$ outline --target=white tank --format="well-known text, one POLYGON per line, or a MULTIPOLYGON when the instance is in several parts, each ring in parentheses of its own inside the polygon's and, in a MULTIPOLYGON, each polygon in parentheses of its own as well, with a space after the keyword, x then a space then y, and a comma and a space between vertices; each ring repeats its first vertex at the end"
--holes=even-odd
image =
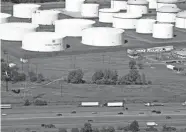
POLYGON ((90 4, 87 3, 86 4, 82 4, 81 13, 82 16, 87 17, 98 17, 99 15, 99 4, 92 4, 88 3, 90 4))
POLYGON ((63 36, 68 36, 81 37, 82 35, 82 30, 88 28, 93 27, 93 26, 95 23, 96 22, 92 20, 82 19, 61 19, 63 20, 59 20, 55 21, 55 32, 63 36))
POLYGON ((134 14, 138 13, 139 15, 139 13, 143 14, 147 14, 148 12, 148 3, 149 5, 148 1, 144 0, 128 0, 127 5, 127 12, 130 13, 134 13, 134 14))
POLYGON ((9 16, 10 18, 11 16, 12 15, 5 13, 0 13, 0 17, 1 21, 0 19, 0 24, 4 23, 8 23, 9 16))
POLYGON ((154 19, 139 19, 138 21, 137 19, 136 30, 137 33, 147 34, 151 34, 153 31, 153 24, 157 21, 154 19))
POLYGON ((177 7, 176 3, 178 3, 178 0, 157 0, 157 8, 155 9, 161 8, 163 6, 168 6, 177 7))
POLYGON ((36 30, 38 26, 38 25, 33 24, 29 23, 3 23, 5 24, 0 24, 0 39, 4 40, 13 41, 22 41, 23 38, 27 33, 36 32, 36 30))
POLYGON ((39 10, 35 11, 32 15, 32 22, 33 24, 46 25, 53 25, 54 21, 58 20, 60 11, 48 10, 39 10))
POLYGON ((32 13, 39 9, 40 7, 40 5, 36 4, 17 4, 13 5, 13 15, 14 17, 23 18, 31 18, 32 17, 32 13))
POLYGON ((65 0, 65 10, 71 12, 81 12, 81 7, 85 0, 65 0))
POLYGON ((157 20, 158 22, 169 23, 174 23, 176 20, 176 14, 181 11, 179 8, 170 6, 162 6, 162 7, 157 9, 157 20))
POLYGON ((113 14, 114 16, 115 14, 120 12, 120 10, 118 9, 104 8, 105 9, 100 9, 99 12, 99 22, 108 23, 112 23, 113 18, 113 14))
POLYGON ((119 13, 113 16, 113 22, 112 26, 116 28, 127 29, 135 29, 136 27, 137 20, 143 16, 140 14, 124 13, 119 13))
POLYGON ((165 24, 161 23, 157 23, 153 25, 153 36, 154 38, 165 39, 169 39, 173 38, 173 24, 165 24))
POLYGON ((180 28, 186 29, 186 9, 185 11, 179 12, 176 17, 176 20, 175 27, 180 28))
POLYGON ((33 32, 35 33, 30 33, 25 35, 22 41, 22 49, 30 51, 45 52, 61 51, 64 50, 63 42, 63 38, 59 35, 53 32, 33 32))
POLYGON ((107 27, 96 27, 92 28, 84 29, 82 33, 82 43, 86 45, 95 46, 115 46, 122 45, 123 41, 123 36, 124 30, 120 29, 113 28, 107 27))
POLYGON ((111 8, 122 10, 127 10, 127 1, 123 0, 111 0, 111 8))
POLYGON ((146 0, 150 3, 148 5, 149 9, 156 9, 157 7, 157 0, 146 0))

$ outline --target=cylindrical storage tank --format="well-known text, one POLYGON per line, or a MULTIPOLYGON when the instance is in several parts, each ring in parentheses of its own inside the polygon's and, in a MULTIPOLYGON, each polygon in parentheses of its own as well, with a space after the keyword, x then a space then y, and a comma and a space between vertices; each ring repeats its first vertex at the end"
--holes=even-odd
POLYGON ((7 23, 9 18, 10 16, 11 18, 11 15, 6 13, 0 13, 0 17, 1 21, 0 19, 0 24, 5 23, 7 23))
POLYGON ((148 3, 149 5, 148 1, 144 0, 128 0, 127 5, 127 12, 130 13, 134 13, 134 14, 138 13, 139 15, 139 13, 143 14, 147 14, 148 12, 148 3))
POLYGON ((81 12, 81 7, 85 0, 66 0, 65 3, 65 10, 71 12, 81 12))
POLYGON ((169 23, 174 23, 176 20, 176 14, 181 11, 180 9, 175 7, 169 6, 162 6, 162 7, 157 9, 157 18, 156 18, 158 22, 169 23))
POLYGON ((127 10, 127 1, 123 0, 111 0, 111 8, 116 9, 123 10, 127 10))
POLYGON ((123 40, 123 36, 124 30, 115 28, 105 27, 96 27, 92 28, 84 29, 82 33, 82 43, 86 45, 95 46, 117 46, 122 45, 123 40))
POLYGON ((23 38, 27 33, 36 32, 36 30, 38 26, 38 25, 33 24, 29 23, 7 23, 3 24, 0 24, 0 39, 4 40, 13 41, 22 41, 23 38))
POLYGON ((155 9, 161 8, 163 6, 168 6, 177 7, 176 2, 177 4, 178 0, 157 0, 157 8, 155 9))
POLYGON ((105 9, 100 9, 99 12, 99 22, 108 23, 112 23, 113 18, 113 14, 114 16, 115 14, 120 12, 120 10, 118 9, 104 8, 105 9))
POLYGON ((153 24, 157 21, 154 19, 139 19, 138 21, 137 19, 136 28, 136 32, 138 33, 147 34, 151 34, 153 31, 153 24))
POLYGON ((146 0, 150 3, 148 5, 149 9, 156 9, 157 7, 157 0, 146 0))
POLYGON ((22 41, 22 49, 29 51, 45 52, 49 52, 60 51, 64 50, 63 42, 63 38, 59 35, 53 32, 33 32, 35 33, 30 33, 25 35, 22 41))
POLYGON ((176 17, 176 20, 175 27, 180 28, 186 29, 186 9, 185 11, 179 12, 176 17))
POLYGON ((155 23, 153 26, 153 36, 154 38, 165 39, 169 39, 173 38, 173 24, 167 24, 159 23, 155 23))
POLYGON ((46 25, 53 25, 54 23, 54 21, 58 20, 60 11, 48 10, 39 10, 35 11, 32 15, 32 22, 33 24, 46 25))
POLYGON ((82 30, 88 28, 93 27, 93 26, 95 23, 96 22, 92 20, 82 19, 61 19, 63 20, 59 20, 55 21, 55 32, 63 36, 68 36, 81 37, 82 35, 82 30))
POLYGON ((98 4, 84 3, 86 4, 82 4, 81 13, 82 16, 87 17, 98 17, 99 15, 99 4, 98 4))
POLYGON ((119 13, 113 16, 113 24, 112 26, 116 28, 127 29, 135 29, 136 27, 137 20, 141 17, 143 16, 140 14, 123 13, 119 13))
POLYGON ((14 5, 13 6, 13 16, 19 18, 31 18, 32 17, 32 13, 39 9, 40 7, 40 5, 36 4, 16 4, 14 5))

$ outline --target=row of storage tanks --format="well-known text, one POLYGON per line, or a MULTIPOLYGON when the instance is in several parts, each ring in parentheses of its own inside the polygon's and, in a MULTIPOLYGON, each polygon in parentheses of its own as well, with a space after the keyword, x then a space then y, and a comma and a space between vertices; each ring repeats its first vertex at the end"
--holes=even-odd
MULTIPOLYGON (((140 13, 135 11, 131 11, 138 8, 130 8, 130 12, 124 13, 119 13, 121 9, 109 8, 103 9, 96 8, 95 10, 95 5, 100 5, 96 4, 87 4, 89 8, 86 13, 91 12, 89 15, 92 14, 99 14, 99 21, 106 23, 113 23, 114 28, 102 27, 93 27, 96 21, 84 19, 66 19, 58 20, 58 16, 60 12, 55 10, 40 10, 40 5, 32 4, 18 4, 13 6, 13 16, 20 18, 31 18, 33 23, 8 23, 8 18, 12 15, 1 13, 0 35, 1 39, 5 40, 14 41, 22 41, 22 48, 26 50, 35 51, 59 51, 64 49, 63 44, 63 38, 67 36, 82 37, 82 43, 87 45, 100 46, 113 46, 122 45, 123 41, 123 33, 125 29, 136 29, 136 33, 150 34, 152 33, 154 38, 163 38, 165 39, 173 37, 173 25, 176 21, 176 27, 182 28, 186 28, 186 12, 184 11, 180 12, 178 8, 174 6, 163 6, 157 10, 157 20, 153 19, 145 18, 147 19, 142 18, 143 14, 148 14, 148 8, 144 10, 140 13), (55 24, 55 32, 37 32, 38 25, 52 25, 55 24), (158 12, 163 15, 158 16, 158 12), (96 11, 96 13, 92 12, 96 11), (161 16, 164 15, 164 17, 161 16)), ((140 7, 142 3, 147 5, 148 1, 139 0, 137 1, 133 0, 129 0, 128 3, 131 3, 131 6, 135 5, 140 7)), ((67 3, 71 0, 66 0, 66 9, 73 11, 68 8, 67 3)), ((112 2, 112 1, 110 6, 113 6, 112 2)))

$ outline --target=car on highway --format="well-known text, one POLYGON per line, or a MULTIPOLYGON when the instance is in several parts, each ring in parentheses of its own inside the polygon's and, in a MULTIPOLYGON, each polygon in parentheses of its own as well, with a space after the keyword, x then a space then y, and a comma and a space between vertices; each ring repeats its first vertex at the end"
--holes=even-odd
POLYGON ((155 113, 156 113, 156 110, 153 110, 150 112, 155 113))
POLYGON ((56 116, 63 116, 61 115, 63 114, 60 113, 56 114, 56 116))
POLYGON ((158 124, 154 122, 148 122, 146 123, 147 127, 153 127, 158 126, 158 124))
POLYGON ((124 113, 122 112, 118 112, 118 115, 122 115, 124 113))
POLYGON ((143 105, 148 106, 164 106, 164 104, 162 103, 146 103, 143 105))
POLYGON ((170 116, 166 116, 166 119, 171 119, 171 117, 170 116))
POLYGON ((8 114, 2 114, 2 116, 6 116, 8 114))
POLYGON ((77 112, 75 111, 70 112, 73 114, 74 114, 77 112))
POLYGON ((161 114, 161 111, 156 111, 156 114, 161 114))
POLYGON ((92 114, 97 114, 97 112, 92 112, 92 114))
POLYGON ((144 112, 139 112, 139 114, 144 114, 144 112))

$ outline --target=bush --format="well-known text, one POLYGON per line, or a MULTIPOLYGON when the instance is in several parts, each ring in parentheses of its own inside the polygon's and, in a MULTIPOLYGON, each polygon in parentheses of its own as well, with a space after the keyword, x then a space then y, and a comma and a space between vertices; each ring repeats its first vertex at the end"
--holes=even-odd
POLYGON ((37 75, 32 71, 30 72, 28 72, 29 78, 30 76, 30 81, 33 82, 37 81, 37 75))
POLYGON ((47 102, 43 100, 39 99, 37 99, 34 101, 34 105, 39 106, 43 106, 47 105, 47 102))
POLYGON ((37 82, 40 82, 38 83, 45 81, 45 80, 42 74, 40 74, 42 73, 38 74, 37 78, 37 82))
POLYGON ((92 78, 92 82, 95 83, 99 80, 103 79, 104 75, 104 74, 102 70, 98 70, 93 74, 92 78))
POLYGON ((76 70, 74 70, 70 72, 69 71, 68 78, 67 79, 68 83, 72 83, 77 84, 85 82, 83 80, 83 78, 84 74, 82 70, 80 69, 76 70))
POLYGON ((89 123, 85 123, 84 126, 83 130, 85 131, 83 132, 92 132, 92 125, 89 123))
POLYGON ((79 129, 77 128, 73 128, 72 127, 71 132, 79 132, 79 129))
POLYGON ((31 103, 27 98, 24 103, 24 106, 28 106, 32 104, 31 103))
POLYGON ((129 127, 129 130, 133 132, 136 132, 140 130, 139 127, 139 125, 137 121, 136 120, 132 122, 129 127))
POLYGON ((66 128, 59 128, 59 131, 57 132, 67 132, 66 128))
POLYGON ((149 80, 148 83, 150 85, 152 85, 152 81, 149 80))
POLYGON ((139 69, 144 69, 144 66, 142 62, 140 62, 137 64, 139 69))
POLYGON ((131 60, 129 63, 129 68, 132 69, 136 69, 136 61, 135 60, 131 60))
POLYGON ((98 128, 93 128, 93 132, 100 132, 98 128))
POLYGON ((107 132, 115 132, 115 128, 111 126, 110 125, 107 129, 107 132))

